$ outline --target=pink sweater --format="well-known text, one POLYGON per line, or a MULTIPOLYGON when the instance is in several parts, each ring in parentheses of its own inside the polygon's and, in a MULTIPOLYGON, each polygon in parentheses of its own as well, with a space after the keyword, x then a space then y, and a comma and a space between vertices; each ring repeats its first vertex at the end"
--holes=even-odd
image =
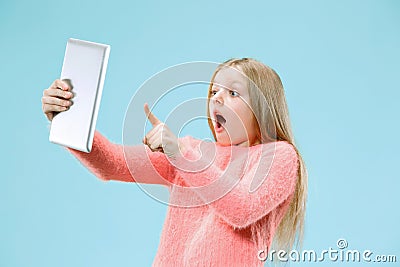
POLYGON ((78 159, 100 179, 166 185, 170 190, 170 200, 157 254, 154 260, 153 266, 264 266, 257 256, 258 250, 265 250, 270 246, 276 229, 288 208, 294 192, 297 178, 298 158, 293 146, 283 141, 253 146, 248 148, 236 147, 224 147, 211 142, 203 142, 188 136, 181 139, 186 149, 183 156, 171 161, 163 153, 150 151, 145 145, 124 147, 110 142, 97 131, 94 138, 92 153, 89 154, 69 149, 78 159), (258 233, 265 238, 259 238, 251 233, 260 228, 264 230, 258 233), (125 149, 126 161, 124 156, 125 149))

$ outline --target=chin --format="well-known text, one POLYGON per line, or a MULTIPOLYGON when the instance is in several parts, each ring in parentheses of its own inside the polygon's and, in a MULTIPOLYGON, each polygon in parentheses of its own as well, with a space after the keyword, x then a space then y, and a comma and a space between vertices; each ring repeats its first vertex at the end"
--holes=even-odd
POLYGON ((224 146, 231 146, 232 144, 231 140, 230 140, 226 138, 219 138, 217 137, 216 141, 219 145, 224 146))
POLYGON ((223 138, 217 138, 217 143, 222 146, 236 146, 246 142, 248 141, 238 141, 232 140, 228 138, 229 139, 223 138))
POLYGON ((222 146, 231 146, 232 144, 233 143, 221 141, 217 140, 217 143, 222 146))

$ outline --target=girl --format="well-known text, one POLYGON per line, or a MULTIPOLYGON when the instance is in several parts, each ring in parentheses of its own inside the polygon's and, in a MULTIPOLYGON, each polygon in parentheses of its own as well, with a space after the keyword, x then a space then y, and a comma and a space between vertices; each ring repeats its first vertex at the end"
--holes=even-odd
MULTIPOLYGON (((144 110, 153 127, 143 139, 144 145, 128 147, 111 143, 98 132, 95 133, 92 151, 88 154, 68 148, 80 161, 100 179, 166 185, 170 190, 170 202, 157 253, 153 266, 261 266, 271 248, 289 250, 302 239, 306 203, 307 175, 303 160, 295 145, 282 83, 275 71, 254 59, 244 58, 229 60, 219 65, 212 77, 208 93, 208 121, 216 142, 204 142, 190 137, 178 138, 151 112, 145 103, 144 110)), ((50 122, 56 113, 67 110, 71 104, 72 95, 67 84, 57 79, 43 94, 42 108, 50 122)))

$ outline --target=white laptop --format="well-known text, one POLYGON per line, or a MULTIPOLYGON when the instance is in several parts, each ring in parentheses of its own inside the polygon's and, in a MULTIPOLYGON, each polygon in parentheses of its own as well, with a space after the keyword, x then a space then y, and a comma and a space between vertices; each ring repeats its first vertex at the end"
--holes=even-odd
POLYGON ((61 79, 67 79, 72 86, 72 92, 74 96, 72 100, 73 104, 69 110, 59 113, 52 119, 49 139, 51 142, 89 153, 91 150, 101 98, 106 71, 111 46, 102 44, 74 39, 69 39, 67 43, 61 75, 61 79))

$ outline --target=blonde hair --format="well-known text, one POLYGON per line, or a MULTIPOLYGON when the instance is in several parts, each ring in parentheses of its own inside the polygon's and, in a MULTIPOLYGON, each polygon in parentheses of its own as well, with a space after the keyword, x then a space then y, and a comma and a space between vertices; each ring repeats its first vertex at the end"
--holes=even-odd
MULTIPOLYGON (((214 79, 218 72, 225 67, 234 67, 243 73, 248 79, 248 86, 250 98, 249 104, 253 111, 254 115, 258 122, 258 127, 257 131, 259 142, 266 143, 276 141, 285 141, 292 145, 297 152, 299 165, 298 172, 298 177, 295 191, 288 210, 279 225, 274 235, 273 245, 276 250, 283 249, 287 251, 291 249, 294 244, 297 246, 302 244, 303 236, 307 194, 307 171, 303 160, 295 144, 294 137, 291 128, 288 109, 283 86, 280 78, 275 71, 257 60, 249 58, 244 58, 240 59, 231 59, 219 65, 213 75, 211 81, 209 88, 207 106, 208 118, 208 122, 215 139, 216 137, 208 107, 214 79)), ((255 224, 252 230, 254 238, 266 239, 267 229, 261 229, 267 227, 265 224, 255 224)))

